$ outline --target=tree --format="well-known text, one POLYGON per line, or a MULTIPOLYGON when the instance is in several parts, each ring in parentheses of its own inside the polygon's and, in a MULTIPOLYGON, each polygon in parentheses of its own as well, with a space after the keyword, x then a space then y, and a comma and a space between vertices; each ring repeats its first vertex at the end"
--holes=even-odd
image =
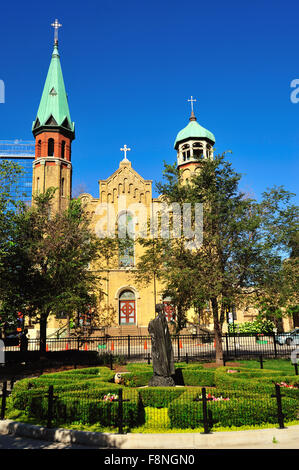
POLYGON ((12 240, 10 247, 2 258, 3 264, 0 273, 1 279, 0 296, 6 309, 9 305, 11 310, 19 310, 38 320, 40 324, 40 352, 46 351, 47 320, 50 314, 62 314, 75 317, 79 312, 83 313, 88 312, 90 308, 96 307, 99 289, 97 289, 98 275, 89 269, 89 264, 97 259, 99 251, 99 240, 90 229, 90 222, 83 209, 80 200, 71 200, 67 210, 60 213, 51 213, 51 202, 56 189, 50 188, 45 193, 37 195, 31 208, 25 209, 16 215, 14 231, 11 236, 12 240))
POLYGON ((136 269, 133 273, 134 278, 136 283, 142 285, 148 285, 151 283, 153 284, 154 298, 154 302, 156 306, 157 302, 157 281, 161 280, 163 272, 163 248, 164 244, 163 240, 154 238, 148 238, 150 239, 143 238, 139 238, 137 241, 144 251, 144 254, 141 256, 136 265, 136 269))
MULTIPOLYGON (((183 183, 180 171, 175 166, 165 165, 164 175, 166 182, 158 183, 157 188, 167 203, 192 203, 201 203, 203 207, 203 240, 201 246, 190 249, 190 239, 184 234, 178 238, 169 238, 167 245, 160 253, 163 268, 160 274, 166 291, 171 293, 174 304, 178 307, 179 327, 183 325, 188 309, 196 307, 200 308, 207 302, 211 304, 216 344, 216 363, 223 364, 222 339, 222 328, 229 306, 238 303, 239 299, 249 296, 256 292, 269 276, 278 271, 281 264, 281 252, 282 240, 286 234, 293 233, 292 225, 294 216, 294 209, 290 204, 291 194, 281 188, 275 188, 264 195, 260 203, 244 195, 239 189, 240 175, 233 170, 230 162, 225 159, 225 155, 221 155, 212 160, 203 161, 200 172, 195 174, 189 183, 183 183), (282 201, 285 206, 276 214, 269 211, 269 201, 282 201)), ((194 228, 194 214, 192 222, 194 228)))
MULTIPOLYGON (((15 213, 23 204, 13 196, 13 187, 15 184, 19 175, 22 174, 22 167, 16 163, 6 160, 0 160, 0 256, 4 254, 11 244, 11 234, 13 230, 15 213)), ((0 261, 1 263, 1 256, 0 261)))
MULTIPOLYGON (((1 276, 1 268, 4 268, 3 259, 13 243, 12 236, 15 229, 15 220, 16 212, 22 209, 23 205, 15 196, 14 198, 13 189, 16 197, 18 195, 18 191, 15 186, 19 175, 21 175, 23 171, 22 167, 18 164, 9 160, 1 159, 0 162, 0 289, 3 284, 3 280, 1 276)), ((1 330, 4 330, 6 325, 15 323, 15 317, 9 309, 5 309, 0 297, 0 307, 6 312, 0 315, 0 338, 1 336, 1 330)))
POLYGON ((282 329, 282 321, 283 317, 294 316, 299 313, 299 254, 298 207, 293 205, 289 205, 290 196, 282 187, 277 189, 265 192, 263 202, 261 205, 261 213, 263 217, 263 221, 267 228, 267 234, 265 238, 271 246, 274 242, 279 253, 279 260, 276 270, 271 270, 260 285, 260 289, 257 293, 256 305, 259 310, 261 317, 274 321, 278 329, 282 329))

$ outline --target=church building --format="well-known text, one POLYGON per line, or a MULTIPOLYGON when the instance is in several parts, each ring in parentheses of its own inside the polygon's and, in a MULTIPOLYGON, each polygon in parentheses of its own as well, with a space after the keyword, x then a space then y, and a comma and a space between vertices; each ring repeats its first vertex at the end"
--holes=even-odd
MULTIPOLYGON (((57 188, 53 202, 53 210, 58 211, 65 210, 72 195, 72 142, 75 138, 75 125, 71 118, 59 55, 57 32, 59 25, 57 19, 54 25, 55 33, 54 47, 49 68, 37 114, 32 126, 32 130, 35 140, 35 158, 33 164, 33 178, 32 189, 33 193, 45 191, 49 187, 57 188)), ((105 280, 102 287, 106 294, 104 307, 114 312, 114 322, 104 332, 114 335, 146 334, 149 321, 155 317, 155 303, 165 302, 166 318, 170 321, 174 312, 171 303, 171 299, 163 298, 163 287, 154 280, 146 285, 137 285, 133 273, 142 249, 139 245, 133 243, 123 250, 102 275, 105 280)), ((103 221, 103 212, 107 207, 117 218, 118 226, 136 227, 132 208, 144 208, 146 221, 151 215, 153 205, 161 203, 161 199, 152 197, 152 180, 145 179, 135 171, 127 155, 130 150, 125 144, 122 149, 123 157, 114 173, 106 179, 100 179, 98 197, 85 193, 80 195, 84 207, 90 216, 93 229, 98 233, 104 228, 103 221)), ((182 172, 184 181, 188 181, 192 173, 198 171, 204 160, 213 158, 214 135, 198 123, 193 110, 193 100, 191 96, 191 115, 187 124, 177 135, 174 145, 177 155, 177 163, 182 172)), ((239 322, 255 319, 255 312, 245 311, 237 313, 235 319, 239 322)), ((52 317, 48 324, 48 332, 54 334, 63 323, 52 317)), ((207 322, 203 326, 212 329, 212 319, 208 318, 209 308, 207 305, 207 322)))

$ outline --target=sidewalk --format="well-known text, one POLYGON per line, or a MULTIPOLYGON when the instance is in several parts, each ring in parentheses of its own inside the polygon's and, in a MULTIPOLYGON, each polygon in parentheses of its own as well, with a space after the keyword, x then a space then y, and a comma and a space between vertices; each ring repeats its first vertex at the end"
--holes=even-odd
POLYGON ((256 430, 224 432, 217 432, 206 435, 198 433, 124 434, 125 435, 102 433, 77 431, 64 429, 49 429, 38 426, 21 423, 10 420, 0 421, 0 434, 17 436, 67 444, 73 444, 97 448, 113 449, 299 449, 299 425, 291 426, 285 429, 276 428, 256 430))

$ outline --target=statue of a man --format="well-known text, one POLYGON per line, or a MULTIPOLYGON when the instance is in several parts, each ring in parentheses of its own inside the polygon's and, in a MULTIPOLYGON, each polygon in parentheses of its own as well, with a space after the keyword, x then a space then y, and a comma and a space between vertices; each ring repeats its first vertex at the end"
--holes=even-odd
POLYGON ((164 311, 163 304, 157 304, 156 307, 157 317, 149 323, 148 330, 152 340, 152 350, 153 370, 154 374, 149 383, 149 386, 174 386, 175 384, 172 377, 175 373, 174 364, 174 358, 172 344, 167 322, 164 311))

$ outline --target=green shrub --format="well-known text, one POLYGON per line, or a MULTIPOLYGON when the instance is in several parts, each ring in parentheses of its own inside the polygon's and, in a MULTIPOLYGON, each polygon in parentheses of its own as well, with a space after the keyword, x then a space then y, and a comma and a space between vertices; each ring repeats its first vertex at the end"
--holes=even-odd
POLYGON ((178 362, 180 363, 175 363, 175 369, 179 369, 181 368, 185 369, 189 369, 202 370, 203 369, 203 365, 198 363, 194 363, 178 362))
MULTIPOLYGON (((107 388, 95 389, 87 393, 81 392, 76 392, 60 394, 55 404, 54 416, 60 416, 60 422, 71 423, 75 421, 79 421, 83 424, 92 424, 97 423, 104 427, 114 427, 118 426, 118 414, 119 406, 118 402, 110 402, 104 400, 104 396, 112 393, 117 395, 118 390, 112 389, 107 388)), ((130 428, 144 423, 144 410, 141 402, 139 399, 137 391, 130 391, 126 394, 124 391, 123 398, 123 422, 125 426, 130 428)))
MULTIPOLYGON (((120 387, 113 384, 111 385, 105 384, 100 388, 96 388, 85 390, 65 390, 54 388, 54 398, 53 421, 55 425, 71 423, 79 421, 83 424, 92 424, 97 423, 103 426, 110 426, 114 427, 118 425, 118 402, 110 402, 104 400, 104 396, 110 393, 118 395, 120 387)), ((29 417, 33 417, 37 419, 42 423, 46 421, 48 409, 48 400, 46 391, 43 389, 31 389, 24 392, 17 392, 12 394, 10 398, 10 409, 24 410, 29 417)), ((129 390, 123 392, 123 421, 125 425, 130 428, 144 423, 144 408, 136 390, 129 390)))
POLYGON ((214 371, 204 370, 183 369, 182 373, 183 377, 184 385, 189 386, 214 386, 215 384, 215 373, 214 371))
MULTIPOLYGON (((176 385, 201 386, 211 386, 215 385, 214 370, 202 370, 193 366, 187 367, 181 364, 180 367, 177 367, 174 379, 176 384, 176 385)), ((151 366, 145 367, 145 365, 134 365, 135 367, 127 367, 131 372, 124 375, 125 384, 126 386, 137 387, 146 386, 153 375, 153 371, 151 366)))
POLYGON ((254 321, 250 321, 239 324, 233 323, 235 324, 229 324, 228 327, 228 332, 231 333, 235 333, 237 332, 241 334, 268 334, 273 335, 273 330, 274 326, 275 326, 273 322, 269 320, 258 319, 254 321))
POLYGON ((252 370, 248 371, 248 373, 244 373, 243 369, 237 368, 235 369, 243 372, 238 372, 233 374, 226 372, 231 368, 227 367, 217 368, 215 372, 215 386, 223 389, 244 390, 261 393, 261 394, 274 392, 274 383, 287 382, 290 380, 290 376, 278 374, 273 371, 268 371, 252 372, 252 370))
MULTIPOLYGON (((222 396, 230 399, 221 401, 208 401, 207 405, 209 416, 215 426, 238 426, 271 423, 275 424, 278 422, 277 413, 277 404, 275 398, 264 398, 256 396, 249 396, 236 398, 233 394, 231 398, 228 393, 222 396)), ((188 396, 189 400, 184 394, 170 404, 168 410, 171 426, 177 428, 197 428, 203 426, 203 406, 202 401, 193 401, 192 397, 188 396)), ((282 398, 282 402, 283 412, 286 420, 292 420, 298 418, 298 402, 291 398, 282 398)), ((217 395, 213 390, 212 394, 219 397, 219 392, 217 395)))
MULTIPOLYGON (((290 376, 285 371, 261 369, 249 367, 236 367, 237 373, 226 373, 231 367, 205 370, 201 365, 178 363, 176 367, 176 383, 193 387, 146 387, 153 374, 152 366, 147 364, 128 364, 129 373, 123 375, 125 382, 123 387, 112 382, 115 372, 105 367, 92 367, 42 375, 37 378, 28 378, 17 382, 8 401, 8 409, 22 412, 42 425, 47 418, 48 400, 47 396, 49 386, 54 385, 54 424, 95 425, 102 427, 115 427, 118 423, 118 402, 105 402, 103 397, 109 393, 118 394, 121 388, 123 392, 124 427, 130 428, 145 423, 145 410, 151 410, 153 418, 156 409, 162 417, 168 411, 167 423, 172 427, 185 429, 203 427, 202 401, 198 401, 202 394, 202 387, 206 386, 206 391, 215 397, 230 398, 226 401, 208 401, 208 408, 215 427, 253 425, 267 423, 277 423, 277 406, 276 402, 274 384, 284 382, 299 388, 299 379, 292 372, 290 376)), ((286 420, 290 421, 298 418, 299 389, 286 387, 281 387, 283 411, 286 420)))
POLYGON ((148 385, 149 381, 153 375, 153 371, 149 371, 144 372, 144 371, 139 372, 137 371, 128 373, 123 375, 124 379, 124 385, 130 387, 139 387, 148 385))
POLYGON ((126 365, 128 372, 137 372, 135 371, 148 372, 153 371, 153 367, 152 364, 142 363, 130 363, 126 365))
POLYGON ((147 387, 149 388, 140 389, 138 391, 142 401, 144 407, 163 408, 167 407, 172 401, 180 396, 185 390, 184 388, 166 387, 147 387))

